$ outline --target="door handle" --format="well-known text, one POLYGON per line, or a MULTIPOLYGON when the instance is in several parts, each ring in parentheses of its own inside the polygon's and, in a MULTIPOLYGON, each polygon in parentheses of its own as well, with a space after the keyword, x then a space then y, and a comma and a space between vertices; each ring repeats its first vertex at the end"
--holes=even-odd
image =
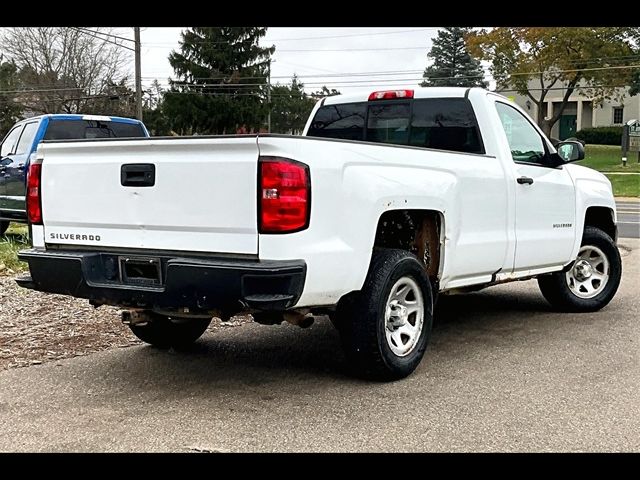
POLYGON ((25 164, 24 163, 20 163, 17 165, 17 169, 20 170, 24 170, 25 166, 25 164))
POLYGON ((151 187, 155 185, 155 164, 125 164, 121 166, 121 185, 131 187, 151 187))
POLYGON ((530 185, 534 183, 534 181, 532 178, 524 176, 517 178, 517 183, 520 184, 528 184, 530 185))

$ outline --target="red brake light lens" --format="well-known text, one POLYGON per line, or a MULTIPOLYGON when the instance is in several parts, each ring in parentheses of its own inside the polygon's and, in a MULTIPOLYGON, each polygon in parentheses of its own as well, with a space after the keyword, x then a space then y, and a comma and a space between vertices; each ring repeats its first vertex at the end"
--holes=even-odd
POLYGON ((377 91, 371 93, 368 99, 369 101, 378 100, 394 99, 413 98, 414 96, 414 90, 410 89, 400 90, 377 91))
POLYGON ((308 165, 288 159, 275 157, 260 157, 259 166, 259 233, 289 233, 305 229, 309 225, 310 202, 310 179, 308 165))
POLYGON ((27 175, 27 191, 26 200, 28 221, 32 224, 42 224, 41 192, 41 175, 42 163, 31 163, 27 175))

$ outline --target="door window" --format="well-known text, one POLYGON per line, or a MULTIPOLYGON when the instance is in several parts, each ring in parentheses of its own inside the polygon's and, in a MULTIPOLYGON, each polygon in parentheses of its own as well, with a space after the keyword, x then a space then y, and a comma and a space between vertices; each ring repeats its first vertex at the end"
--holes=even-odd
POLYGON ((500 102, 496 102, 496 108, 498 113, 510 147, 512 157, 515 162, 521 162, 541 165, 545 165, 546 153, 542 137, 529 121, 516 109, 506 104, 500 102))
POLYGON ((12 130, 10 132, 5 138, 0 149, 0 156, 3 157, 14 154, 15 152, 15 147, 23 127, 24 126, 20 125, 12 130))
POLYGON ((33 122, 25 125, 23 132, 21 135, 16 148, 16 153, 17 155, 29 153, 38 128, 38 122, 33 122))

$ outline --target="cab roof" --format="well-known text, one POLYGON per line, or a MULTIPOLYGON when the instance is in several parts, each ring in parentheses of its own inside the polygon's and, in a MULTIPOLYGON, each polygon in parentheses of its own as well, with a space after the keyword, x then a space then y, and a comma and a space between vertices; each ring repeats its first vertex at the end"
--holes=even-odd
POLYGON ((98 115, 84 114, 44 114, 20 120, 17 124, 47 118, 51 120, 69 120, 73 121, 90 120, 111 121, 117 123, 139 124, 143 123, 140 120, 123 117, 98 115))
MULTIPOLYGON (((396 86, 394 87, 357 90, 357 92, 326 97, 323 105, 330 105, 346 103, 365 102, 369 100, 369 96, 374 92, 390 91, 413 90, 413 98, 461 98, 465 96, 470 88, 466 87, 400 87, 396 86)), ((472 89, 482 91, 489 93, 487 90, 477 87, 472 89)))

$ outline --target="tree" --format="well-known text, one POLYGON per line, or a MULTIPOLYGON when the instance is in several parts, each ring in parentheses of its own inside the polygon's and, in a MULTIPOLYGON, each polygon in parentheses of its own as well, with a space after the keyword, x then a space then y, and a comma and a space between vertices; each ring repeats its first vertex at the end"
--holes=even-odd
POLYGON ((143 103, 143 116, 145 125, 150 132, 152 136, 167 136, 172 134, 171 125, 170 121, 164 111, 164 90, 157 80, 153 80, 151 87, 144 92, 143 103))
POLYGON ((631 84, 629 92, 630 96, 634 96, 640 93, 640 70, 636 70, 632 75, 631 84))
POLYGON ((99 95, 94 96, 91 100, 87 102, 81 113, 130 117, 135 117, 135 93, 127 84, 124 78, 119 83, 109 82, 103 86, 99 95))
POLYGON ((316 100, 310 96, 306 94, 303 85, 294 74, 290 84, 286 85, 277 84, 272 89, 271 96, 272 100, 271 115, 272 132, 277 133, 284 133, 299 134, 303 130, 310 112, 312 110, 316 100))
POLYGON ((121 84, 126 77, 122 72, 128 58, 124 49, 110 42, 116 41, 102 35, 110 32, 105 29, 93 29, 92 33, 76 27, 20 27, 5 29, 0 39, 0 47, 16 65, 25 90, 30 92, 19 96, 20 100, 26 108, 35 112, 48 113, 57 113, 62 112, 73 113, 94 110, 93 104, 104 99, 102 95, 109 94, 108 90, 113 90, 113 86, 121 84))
POLYGON ((266 85, 271 56, 276 47, 263 48, 258 45, 259 39, 266 35, 267 27, 193 27, 181 32, 180 52, 172 51, 168 59, 179 80, 171 80, 171 88, 165 95, 164 108, 172 122, 175 130, 183 133, 215 134, 234 133, 241 128, 256 130, 265 124, 267 116, 266 85))
POLYGON ((15 92, 20 89, 20 84, 17 72, 17 68, 14 63, 3 61, 3 58, 0 54, 0 139, 2 139, 16 121, 20 118, 23 109, 21 105, 15 101, 15 92))
POLYGON ((146 109, 155 109, 162 103, 164 95, 164 90, 160 84, 157 79, 154 79, 150 87, 143 91, 143 107, 146 109))
POLYGON ((637 55, 634 61, 633 43, 640 29, 624 27, 543 27, 499 27, 470 33, 467 38, 470 51, 484 59, 492 62, 491 71, 499 86, 509 86, 522 95, 526 96, 537 105, 537 122, 547 135, 563 113, 571 95, 578 88, 596 104, 605 99, 620 99, 624 94, 624 87, 631 85, 633 68, 626 68, 626 64, 638 64, 637 55), (563 98, 551 118, 546 118, 545 99, 549 91, 564 89, 563 98))
POLYGON ((325 86, 321 86, 323 87, 319 90, 311 93, 311 97, 317 100, 318 100, 324 97, 338 95, 341 93, 339 91, 333 88, 329 89, 329 88, 325 86))
POLYGON ((433 62, 432 66, 427 67, 423 75, 425 79, 420 85, 424 87, 433 86, 481 87, 487 88, 489 83, 484 80, 484 73, 480 61, 471 56, 466 47, 464 37, 470 32, 472 28, 452 27, 446 27, 438 32, 428 56, 433 62))

